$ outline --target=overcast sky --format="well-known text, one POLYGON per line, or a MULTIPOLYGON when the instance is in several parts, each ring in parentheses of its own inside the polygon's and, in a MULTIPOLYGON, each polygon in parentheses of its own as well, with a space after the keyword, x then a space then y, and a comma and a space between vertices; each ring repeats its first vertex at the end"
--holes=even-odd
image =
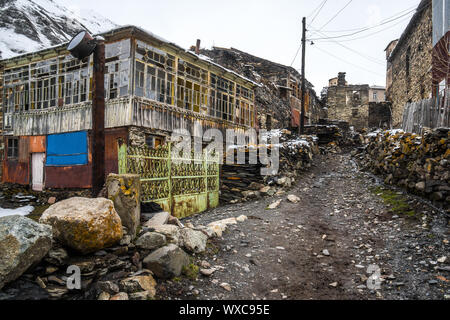
MULTIPOLYGON (((416 8, 421 0, 327 0, 318 15, 310 14, 322 4, 324 0, 229 0, 225 1, 213 0, 94 0, 54 0, 73 10, 92 9, 120 25, 136 25, 148 30, 185 48, 195 44, 196 39, 202 39, 201 47, 209 48, 215 46, 236 48, 266 59, 290 66, 300 45, 301 35, 301 18, 306 15, 308 24, 315 18, 310 27, 306 38, 313 39, 351 34, 365 27, 375 27, 355 35, 333 39, 341 44, 327 40, 314 40, 314 45, 307 44, 306 67, 306 77, 314 85, 318 94, 327 83, 329 79, 336 76, 338 72, 347 72, 347 80, 352 84, 385 85, 385 55, 384 50, 390 41, 399 37, 406 26, 413 12, 391 22, 380 25, 390 18, 395 18, 416 8), (313 34, 311 30, 321 30, 322 34, 313 34), (334 19, 330 21, 341 9, 343 9, 334 19)), ((301 50, 292 66, 301 69, 301 50)))

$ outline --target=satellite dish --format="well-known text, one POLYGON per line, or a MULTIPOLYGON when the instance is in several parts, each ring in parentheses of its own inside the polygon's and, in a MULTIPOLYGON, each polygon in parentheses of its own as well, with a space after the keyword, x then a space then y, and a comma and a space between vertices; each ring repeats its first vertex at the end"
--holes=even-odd
POLYGON ((88 56, 92 54, 95 49, 97 44, 95 40, 89 33, 85 31, 81 31, 71 40, 67 48, 68 51, 76 58, 81 60, 88 56))

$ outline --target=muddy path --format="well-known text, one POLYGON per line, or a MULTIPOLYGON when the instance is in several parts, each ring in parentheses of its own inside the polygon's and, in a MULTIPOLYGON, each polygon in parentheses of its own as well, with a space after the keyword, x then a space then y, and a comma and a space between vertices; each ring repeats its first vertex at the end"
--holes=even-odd
POLYGON ((230 227, 223 237, 211 243, 207 254, 196 257, 197 264, 204 260, 217 270, 211 276, 198 275, 197 279, 181 278, 159 283, 157 292, 160 299, 272 299, 279 300, 342 299, 450 299, 450 285, 449 228, 448 217, 427 204, 398 190, 389 190, 380 185, 369 175, 358 171, 349 154, 317 156, 311 170, 303 174, 294 189, 282 196, 265 198, 258 201, 221 207, 185 221, 204 225, 215 220, 246 215, 250 220, 230 227), (276 210, 267 210, 267 206, 279 199, 284 200, 276 210), (289 194, 297 195, 301 199, 299 203, 291 203, 286 199, 289 194), (376 274, 380 270, 380 282, 367 282, 368 278, 376 274), (370 285, 379 283, 380 287, 370 285))

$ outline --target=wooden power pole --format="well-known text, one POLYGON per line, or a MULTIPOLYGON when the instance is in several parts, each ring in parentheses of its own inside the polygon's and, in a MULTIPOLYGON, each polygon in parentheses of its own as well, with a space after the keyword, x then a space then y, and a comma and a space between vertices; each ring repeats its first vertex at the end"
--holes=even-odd
POLYGON ((305 93, 306 89, 305 78, 305 64, 306 42, 306 17, 303 17, 302 24, 302 62, 301 75, 302 79, 301 88, 301 105, 300 124, 299 128, 300 130, 300 134, 304 134, 305 110, 305 93))
POLYGON ((92 125, 93 137, 92 142, 93 146, 92 159, 92 192, 94 197, 96 197, 103 187, 105 180, 105 134, 104 130, 105 116, 105 92, 104 83, 105 61, 105 45, 103 40, 97 40, 97 45, 94 52, 94 63, 93 67, 94 73, 92 105, 92 125))
POLYGON ((105 89, 104 84, 105 62, 105 45, 104 38, 98 36, 95 40, 87 31, 80 31, 69 43, 67 50, 77 59, 82 60, 94 53, 93 58, 93 78, 92 101, 92 190, 92 194, 95 198, 103 187, 105 179, 105 125, 105 89))

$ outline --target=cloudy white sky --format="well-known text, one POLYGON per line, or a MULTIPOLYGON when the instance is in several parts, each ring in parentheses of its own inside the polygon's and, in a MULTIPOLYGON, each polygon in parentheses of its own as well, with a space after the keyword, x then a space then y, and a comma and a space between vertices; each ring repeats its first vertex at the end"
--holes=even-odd
MULTIPOLYGON (((188 49, 197 39, 201 39, 203 47, 209 48, 213 45, 223 47, 233 47, 281 64, 291 65, 300 44, 301 34, 301 18, 306 15, 308 24, 312 21, 307 37, 311 39, 352 34, 365 27, 375 27, 354 35, 335 39, 338 43, 327 40, 315 40, 313 45, 307 44, 306 76, 314 85, 318 93, 338 72, 347 72, 347 79, 351 84, 364 83, 372 85, 385 85, 385 48, 390 41, 399 37, 413 14, 408 12, 416 8, 421 0, 229 0, 225 1, 217 0, 94 0, 54 0, 73 10, 92 9, 120 25, 137 25, 178 44, 188 49), (313 34, 311 30, 321 30, 322 34, 313 34), (404 16, 391 22, 386 22, 402 15, 404 16), (313 10, 322 6, 320 12, 313 10)), ((301 67, 301 51, 292 66, 298 69, 301 67)))

